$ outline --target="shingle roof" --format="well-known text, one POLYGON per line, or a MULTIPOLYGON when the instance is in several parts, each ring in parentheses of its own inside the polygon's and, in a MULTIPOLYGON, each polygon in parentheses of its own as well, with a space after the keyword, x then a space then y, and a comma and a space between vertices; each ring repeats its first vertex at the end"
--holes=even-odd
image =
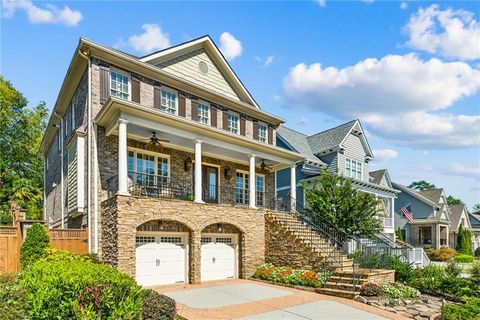
POLYGON ((332 149, 338 147, 344 139, 346 135, 350 132, 354 125, 356 124, 357 120, 354 120, 338 126, 324 131, 311 136, 307 137, 307 140, 310 146, 313 153, 316 154, 322 151, 332 149))
POLYGON ((285 126, 281 126, 277 128, 277 133, 284 139, 294 148, 300 153, 305 156, 307 160, 321 165, 326 167, 326 164, 316 157, 312 151, 310 146, 307 140, 308 136, 304 134, 286 127, 285 126))
POLYGON ((379 184, 380 183, 383 176, 385 175, 386 169, 380 169, 375 171, 369 172, 370 177, 372 177, 371 183, 379 184))
POLYGON ((403 185, 393 182, 392 183, 395 188, 407 193, 413 196, 421 201, 425 202, 425 203, 434 207, 438 207, 438 203, 434 202, 421 194, 421 193, 413 189, 403 185))
POLYGON ((451 222, 453 231, 454 231, 459 228, 458 227, 459 222, 464 210, 465 206, 466 205, 462 203, 460 204, 454 205, 450 205, 450 213, 451 211, 450 218, 451 222))
POLYGON ((434 189, 421 191, 418 191, 421 195, 440 206, 440 201, 442 193, 443 193, 443 189, 439 188, 438 189, 434 189))

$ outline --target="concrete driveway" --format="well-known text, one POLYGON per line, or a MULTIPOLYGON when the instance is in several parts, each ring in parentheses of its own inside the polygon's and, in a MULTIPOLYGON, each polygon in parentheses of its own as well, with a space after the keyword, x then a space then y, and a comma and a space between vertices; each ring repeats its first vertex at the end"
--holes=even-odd
POLYGON ((228 280, 203 283, 199 285, 189 285, 160 287, 154 288, 159 292, 169 296, 176 300, 177 304, 178 314, 189 320, 213 319, 270 320, 285 319, 292 320, 317 319, 360 320, 407 319, 398 315, 347 299, 332 297, 305 291, 267 284, 254 281, 242 280, 228 280))

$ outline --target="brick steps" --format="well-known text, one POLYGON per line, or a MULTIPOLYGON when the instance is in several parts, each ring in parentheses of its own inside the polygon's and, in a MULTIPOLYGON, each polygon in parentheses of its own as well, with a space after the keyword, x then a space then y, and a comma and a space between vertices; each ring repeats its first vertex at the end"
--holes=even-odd
POLYGON ((359 296, 359 292, 356 292, 348 291, 340 289, 324 288, 318 288, 314 290, 316 291, 315 292, 322 294, 339 297, 350 299, 355 299, 359 296))

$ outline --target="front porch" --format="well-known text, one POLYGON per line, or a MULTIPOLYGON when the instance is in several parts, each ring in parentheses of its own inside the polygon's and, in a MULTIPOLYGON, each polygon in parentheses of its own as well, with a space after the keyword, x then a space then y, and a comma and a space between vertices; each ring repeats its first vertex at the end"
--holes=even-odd
POLYGON ((107 185, 102 188, 107 191, 104 198, 109 198, 116 194, 192 201, 196 203, 204 203, 255 208, 282 209, 291 209, 295 202, 295 193, 291 194, 288 199, 277 199, 275 195, 275 171, 282 168, 290 168, 291 175, 295 178, 295 163, 303 158, 300 154, 217 128, 213 128, 188 119, 180 118, 136 105, 129 106, 129 109, 122 109, 124 104, 129 102, 110 100, 97 118, 101 142, 107 141, 106 146, 101 146, 103 150, 113 149, 112 153, 98 156, 113 156, 117 161, 113 164, 110 159, 102 159, 99 163, 107 163, 112 174, 100 178, 107 185))
POLYGON ((437 249, 449 245, 449 226, 446 224, 440 224, 442 223, 416 221, 414 220, 410 225, 410 239, 409 243, 417 247, 431 247, 437 249))

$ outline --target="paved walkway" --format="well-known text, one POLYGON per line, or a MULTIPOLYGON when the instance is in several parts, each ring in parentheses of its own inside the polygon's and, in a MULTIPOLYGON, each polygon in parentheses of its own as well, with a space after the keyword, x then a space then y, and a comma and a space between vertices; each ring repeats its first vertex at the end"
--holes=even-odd
POLYGON ((262 320, 302 320, 306 319, 315 320, 325 319, 332 320, 361 320, 408 319, 398 315, 351 300, 323 295, 305 291, 245 280, 229 280, 208 282, 197 285, 166 286, 154 288, 159 292, 174 298, 177 302, 178 314, 190 320, 213 320, 228 319, 251 320, 255 319, 262 320))

